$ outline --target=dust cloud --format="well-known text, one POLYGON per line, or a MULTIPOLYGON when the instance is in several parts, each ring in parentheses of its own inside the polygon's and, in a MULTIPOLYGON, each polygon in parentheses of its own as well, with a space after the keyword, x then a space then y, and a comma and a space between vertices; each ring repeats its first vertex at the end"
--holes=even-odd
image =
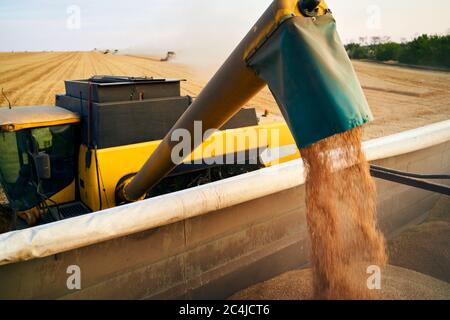
POLYGON ((167 17, 167 23, 158 27, 158 30, 147 30, 147 41, 121 51, 127 54, 143 54, 164 57, 168 51, 176 51, 176 57, 172 62, 186 64, 197 70, 210 76, 217 70, 248 32, 270 4, 271 0, 230 1, 236 4, 231 6, 229 0, 195 0, 197 1, 173 2, 165 8, 160 8, 160 14, 167 17))

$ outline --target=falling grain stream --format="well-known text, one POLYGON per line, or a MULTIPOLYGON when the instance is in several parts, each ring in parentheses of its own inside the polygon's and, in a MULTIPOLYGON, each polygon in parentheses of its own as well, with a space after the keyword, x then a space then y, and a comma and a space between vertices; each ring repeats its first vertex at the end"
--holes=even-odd
POLYGON ((366 299, 375 298, 375 294, 367 287, 367 267, 372 266, 377 266, 381 268, 386 265, 387 259, 383 235, 377 228, 376 217, 376 189, 369 170, 369 166, 366 160, 361 147, 361 127, 321 141, 301 151, 307 171, 306 194, 307 219, 311 244, 311 259, 313 270, 313 277, 314 297, 320 299, 366 299))

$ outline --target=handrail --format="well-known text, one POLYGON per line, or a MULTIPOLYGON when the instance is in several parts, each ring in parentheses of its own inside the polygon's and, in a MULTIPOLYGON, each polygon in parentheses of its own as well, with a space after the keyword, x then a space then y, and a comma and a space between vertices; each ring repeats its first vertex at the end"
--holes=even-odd
MULTIPOLYGON (((295 160, 284 164, 260 170, 228 179, 182 191, 94 213, 33 228, 0 235, 0 265, 44 257, 152 229, 236 205, 296 187, 304 183, 305 179, 305 174, 301 160, 295 160)), ((369 161, 393 157, 432 147, 450 141, 450 120, 420 128, 365 142, 363 147, 369 161)))

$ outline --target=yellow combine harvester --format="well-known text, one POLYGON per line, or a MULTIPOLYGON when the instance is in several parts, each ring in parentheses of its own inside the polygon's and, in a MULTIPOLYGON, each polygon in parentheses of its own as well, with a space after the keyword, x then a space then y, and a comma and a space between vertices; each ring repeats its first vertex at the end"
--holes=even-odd
POLYGON ((325 2, 317 0, 275 0, 262 16, 195 100, 180 96, 180 81, 148 78, 98 77, 83 81, 66 81, 66 94, 57 96, 56 107, 21 107, 0 110, 0 176, 11 206, 25 216, 38 212, 50 212, 51 221, 107 208, 222 179, 293 159, 299 156, 298 150, 326 138, 364 124, 373 118, 350 61, 336 31, 336 23, 325 2), (265 86, 269 86, 287 122, 260 126, 254 110, 240 109, 265 86), (189 135, 187 146, 179 157, 180 133, 189 135), (215 133, 216 128, 227 129, 215 133))
MULTIPOLYGON (((192 99, 188 96, 180 96, 180 80, 102 76, 82 81, 66 81, 66 94, 56 96, 56 107, 37 106, 6 108, 0 108, 0 178, 10 206, 29 222, 34 223, 34 217, 42 217, 35 222, 44 223, 113 207, 119 204, 114 196, 120 181, 133 176, 143 165, 178 119, 190 106, 192 99)), ((294 151, 280 159, 269 159, 268 150, 277 148, 279 143, 291 146, 294 142, 287 126, 282 123, 259 125, 255 109, 243 109, 218 131, 206 140, 202 148, 181 164, 165 179, 145 196, 155 196, 188 188, 259 169, 279 161, 284 162, 297 156, 294 151)))

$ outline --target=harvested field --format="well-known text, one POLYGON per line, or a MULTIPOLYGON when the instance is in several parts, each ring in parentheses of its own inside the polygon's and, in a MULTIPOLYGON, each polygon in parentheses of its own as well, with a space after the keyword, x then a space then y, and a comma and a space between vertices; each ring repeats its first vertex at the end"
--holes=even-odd
MULTIPOLYGON (((143 56, 107 55, 96 52, 33 52, 29 53, 0 53, 0 85, 13 105, 35 105, 54 104, 54 95, 64 92, 64 80, 85 78, 97 74, 149 76, 187 79, 182 85, 183 93, 196 97, 207 82, 213 71, 174 62, 160 62, 160 57, 143 56)), ((420 70, 355 61, 354 65, 376 118, 365 130, 364 139, 375 138, 440 121, 450 119, 450 73, 420 70)), ((264 89, 259 95, 249 102, 248 106, 256 107, 261 115, 266 108, 271 114, 265 121, 276 121, 282 119, 279 110, 268 89, 264 89)), ((7 106, 7 100, 1 95, 0 106, 7 106)))

